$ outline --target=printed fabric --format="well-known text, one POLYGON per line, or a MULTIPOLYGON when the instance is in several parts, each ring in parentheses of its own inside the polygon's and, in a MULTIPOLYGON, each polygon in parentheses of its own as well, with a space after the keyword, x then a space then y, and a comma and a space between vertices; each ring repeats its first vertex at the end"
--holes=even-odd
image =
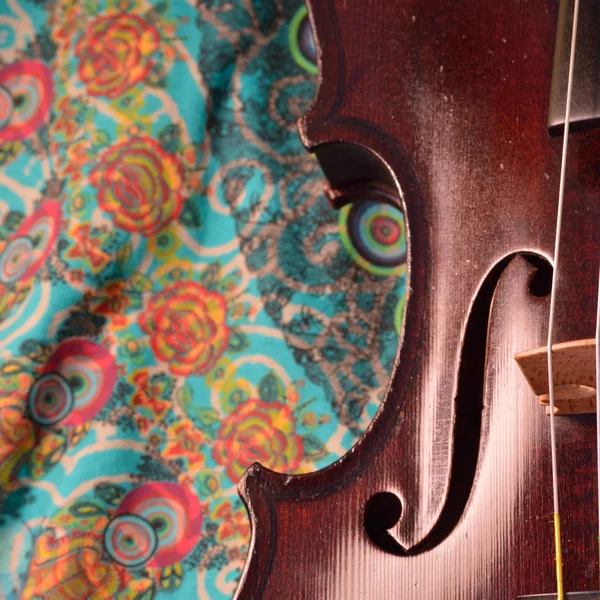
POLYGON ((398 209, 369 198, 335 212, 323 195, 324 179, 316 161, 300 144, 295 124, 316 94, 316 52, 305 7, 297 0, 0 0, 0 598, 67 600, 190 598, 219 600, 233 597, 248 548, 251 526, 235 487, 246 469, 256 461, 276 471, 300 473, 322 468, 346 453, 364 432, 382 397, 396 354, 404 301, 406 248, 402 215, 398 209))

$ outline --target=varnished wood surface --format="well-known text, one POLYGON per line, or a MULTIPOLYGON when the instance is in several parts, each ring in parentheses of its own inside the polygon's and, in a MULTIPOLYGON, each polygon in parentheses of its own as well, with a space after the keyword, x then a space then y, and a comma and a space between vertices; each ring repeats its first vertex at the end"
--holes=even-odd
MULTIPOLYGON (((349 600, 514 600, 521 595, 555 592, 548 420, 514 361, 514 354, 546 343, 548 300, 530 294, 533 267, 518 254, 552 257, 562 140, 549 138, 546 129, 558 4, 553 0, 392 0, 313 0, 310 6, 321 54, 321 82, 315 104, 300 129, 308 148, 318 152, 333 187, 372 182, 395 186, 407 218, 409 238, 409 291, 403 341, 386 399, 364 438, 346 457, 319 473, 298 477, 281 476, 253 466, 240 486, 253 524, 253 546, 236 599, 349 600), (382 491, 395 493, 402 501, 401 520, 390 530, 393 553, 375 546, 362 526, 367 500, 382 491), (338 142, 357 145, 371 154, 349 153, 332 160, 338 142)), ((559 274, 556 343, 593 337, 600 235, 600 132, 592 131, 572 137, 559 274)), ((564 417, 557 423, 565 582, 567 591, 586 591, 598 588, 595 446, 594 417, 564 417)))
MULTIPOLYGON (((556 415, 583 414, 596 413, 596 339, 586 339, 554 344, 552 348, 553 364, 554 399, 554 411, 556 415)), ((539 398, 549 415, 550 393, 548 366, 548 347, 546 345, 534 350, 523 351, 516 354, 515 359, 533 391, 539 398)))

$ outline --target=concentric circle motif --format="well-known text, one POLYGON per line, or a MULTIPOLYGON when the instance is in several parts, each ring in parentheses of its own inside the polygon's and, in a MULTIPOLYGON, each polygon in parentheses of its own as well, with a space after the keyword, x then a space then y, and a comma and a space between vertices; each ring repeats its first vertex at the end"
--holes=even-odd
POLYGON ((399 274, 405 271, 407 250, 406 244, 405 225, 403 213, 397 208, 385 202, 375 199, 365 199, 356 201, 340 210, 340 231, 344 245, 356 261, 364 268, 376 274, 382 275, 399 274))
MULTIPOLYGON (((32 398, 33 389, 50 374, 60 377, 69 389, 73 398, 73 405, 71 410, 52 424, 60 422, 61 426, 76 426, 91 420, 101 409, 111 396, 116 380, 116 363, 111 354, 102 346, 88 340, 76 338, 66 341, 59 345, 49 359, 44 369, 42 376, 34 386, 30 395, 32 398)), ((33 396, 32 400, 33 404, 31 411, 32 415, 43 412, 38 403, 41 402, 41 396, 33 396)))
POLYGON ((30 237, 16 237, 7 244, 0 256, 0 283, 9 285, 19 280, 27 270, 32 260, 34 248, 30 237))
POLYGON ((26 268, 20 275, 20 279, 26 279, 34 276, 43 265, 51 251, 53 250, 57 239, 59 235, 62 221, 62 210, 60 202, 53 200, 44 203, 31 215, 24 220, 15 235, 15 239, 21 237, 28 237, 33 246, 31 254, 31 259, 26 268))
POLYGON ((105 549, 112 559, 124 566, 133 568, 143 566, 154 554, 157 548, 158 540, 157 533, 151 524, 142 517, 132 514, 120 514, 113 519, 105 529, 104 538, 105 549))
MULTIPOLYGON (((7 110, 0 110, 0 143, 23 140, 31 136, 46 121, 51 107, 53 95, 53 85, 51 72, 46 65, 41 62, 33 60, 26 60, 16 62, 0 70, 0 87, 12 98, 10 116, 7 110)), ((2 101, 2 109, 6 101, 6 96, 2 101)))
POLYGON ((147 564, 152 567, 164 567, 180 561, 194 548, 200 538, 202 522, 201 506, 195 495, 186 488, 178 484, 166 482, 153 482, 144 484, 128 493, 117 511, 117 515, 138 515, 150 524, 156 533, 158 541, 157 550, 147 564))
POLYGON ((68 381, 58 374, 54 373, 47 373, 39 378, 31 389, 28 398, 28 409, 32 420, 42 426, 52 426, 62 421, 73 409, 75 401, 74 396, 68 381))
POLYGON ((13 114, 14 106, 12 95, 10 93, 5 87, 0 85, 0 130, 6 126, 10 121, 13 114))
POLYGON ((312 74, 317 74, 318 70, 317 65, 317 55, 314 37, 310 22, 308 16, 308 12, 306 6, 302 6, 298 11, 290 23, 289 38, 290 50, 297 64, 307 71, 312 74))

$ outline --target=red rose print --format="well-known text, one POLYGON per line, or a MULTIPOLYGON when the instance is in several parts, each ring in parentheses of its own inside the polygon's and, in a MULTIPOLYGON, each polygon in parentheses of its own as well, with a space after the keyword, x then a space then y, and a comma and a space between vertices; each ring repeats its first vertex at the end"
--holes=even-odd
POLYGON ((142 314, 139 321, 141 328, 151 336, 151 345, 158 358, 168 363, 170 371, 177 375, 203 375, 211 371, 227 347, 229 339, 229 330, 226 323, 227 307, 225 300, 220 294, 207 290, 197 283, 187 281, 175 283, 152 298, 148 307, 142 314))
POLYGON ((147 236, 155 234, 179 216, 183 203, 182 188, 183 182, 181 165, 175 157, 167 153, 152 138, 136 138, 130 141, 114 145, 109 148, 100 156, 99 163, 90 173, 90 181, 98 190, 98 200, 102 209, 112 214, 116 225, 120 228, 147 236))
POLYGON ((78 70, 79 76, 86 85, 88 93, 93 96, 117 97, 145 79, 153 65, 152 57, 159 47, 160 33, 139 16, 130 13, 99 17, 90 24, 76 45, 76 54, 80 61, 78 70))
POLYGON ((232 481, 237 482, 248 468, 256 461, 271 469, 282 471, 291 471, 298 468, 304 452, 302 438, 295 433, 296 421, 291 409, 285 405, 274 402, 269 403, 256 399, 251 399, 223 421, 218 433, 218 439, 213 448, 213 457, 217 463, 226 467, 227 474, 232 481))

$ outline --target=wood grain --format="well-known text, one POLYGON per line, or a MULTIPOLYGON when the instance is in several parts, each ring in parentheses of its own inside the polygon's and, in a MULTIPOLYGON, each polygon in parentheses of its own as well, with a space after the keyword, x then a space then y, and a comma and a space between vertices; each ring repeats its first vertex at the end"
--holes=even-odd
MULTIPOLYGON (((595 362, 596 346, 596 339, 574 341, 553 345, 552 351, 553 357, 553 375, 555 399, 555 414, 562 416, 572 414, 590 414, 596 412, 596 366, 595 362)), ((520 352, 515 355, 515 359, 529 383, 533 391, 540 399, 541 404, 546 407, 549 415, 549 382, 547 345, 537 349, 520 352)))
MULTIPOLYGON (((548 299, 535 296, 537 271, 553 255, 561 140, 548 138, 546 128, 558 5, 554 0, 397 0, 312 0, 309 5, 320 51, 320 85, 314 105, 300 127, 307 148, 317 153, 333 189, 356 185, 391 186, 408 220, 410 290, 405 313, 404 335, 386 398, 365 436, 352 451, 327 469, 305 476, 286 476, 252 466, 239 487, 251 516, 253 532, 249 557, 236 600, 397 600, 514 600, 520 595, 550 593, 555 591, 548 421, 513 358, 516 352, 544 345, 547 329, 548 299), (366 502, 383 491, 396 496, 403 506, 398 523, 390 524, 386 550, 372 541, 364 527, 366 502)), ((556 343, 593 337, 600 238, 600 136, 596 130, 572 136, 561 252, 558 265, 556 343)), ((598 570, 594 418, 579 416, 559 419, 557 432, 566 591, 597 590, 598 570)))

